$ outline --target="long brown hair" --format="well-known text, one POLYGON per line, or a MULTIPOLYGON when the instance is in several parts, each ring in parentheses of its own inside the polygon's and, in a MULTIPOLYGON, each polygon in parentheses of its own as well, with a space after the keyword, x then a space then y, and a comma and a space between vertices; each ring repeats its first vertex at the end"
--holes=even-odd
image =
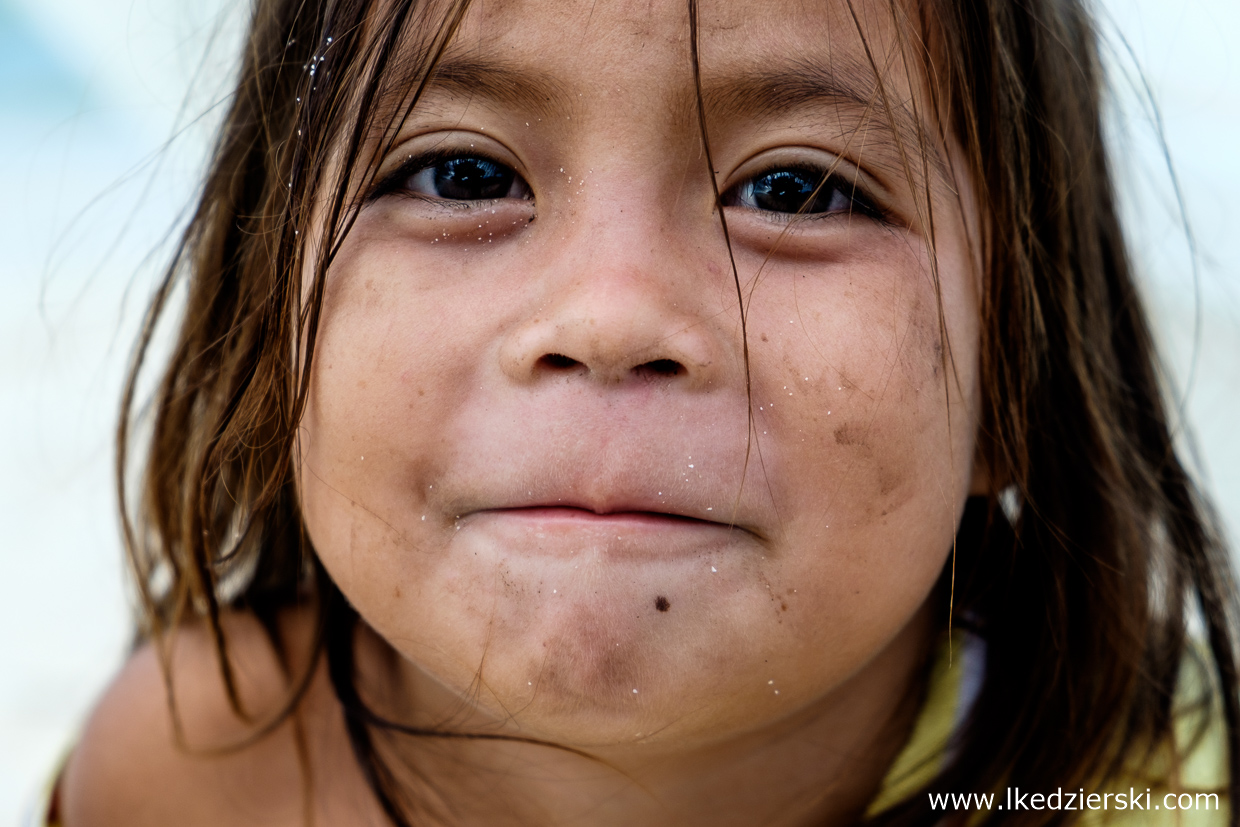
MULTIPOLYGON (((1239 756, 1234 580, 1209 512, 1174 450, 1149 327, 1133 279, 1101 128, 1102 84, 1094 26, 1081 0, 918 0, 915 15, 895 0, 890 12, 909 32, 903 45, 914 65, 925 67, 936 123, 960 144, 985 224, 979 250, 985 274, 981 317, 982 449, 996 492, 968 503, 945 579, 954 623, 970 625, 988 644, 981 692, 941 772, 923 790, 873 819, 889 825, 934 824, 924 792, 989 792, 1013 784, 1036 790, 1097 788, 1173 740, 1173 705, 1182 664, 1194 654, 1186 631, 1194 617, 1204 625, 1208 705, 1221 711, 1230 756, 1239 756)), ((349 224, 354 193, 375 175, 377 153, 366 148, 411 110, 466 10, 467 0, 371 2, 367 0, 256 0, 235 94, 212 156, 201 199, 150 309, 122 401, 117 473, 127 546, 144 612, 142 634, 157 643, 186 618, 203 617, 215 640, 230 701, 241 716, 220 616, 223 607, 251 611, 270 628, 290 605, 310 605, 320 618, 312 665, 324 654, 358 760, 385 811, 395 824, 409 824, 407 808, 371 738, 375 729, 402 729, 371 714, 354 687, 352 632, 357 618, 319 565, 302 527, 292 466, 326 275, 349 224), (138 414, 136 388, 157 323, 170 309, 184 284, 186 313, 146 424, 138 414), (324 236, 311 262, 305 242, 312 203, 325 211, 324 236), (142 481, 130 481, 135 428, 143 426, 142 481)), ((1065 812, 977 813, 975 821, 1044 824, 1070 820, 1065 812)), ((256 738, 291 713, 309 681, 309 673, 294 680, 285 708, 256 727, 256 738)), ((1232 758, 1227 792, 1232 803, 1240 792, 1240 763, 1232 758)))

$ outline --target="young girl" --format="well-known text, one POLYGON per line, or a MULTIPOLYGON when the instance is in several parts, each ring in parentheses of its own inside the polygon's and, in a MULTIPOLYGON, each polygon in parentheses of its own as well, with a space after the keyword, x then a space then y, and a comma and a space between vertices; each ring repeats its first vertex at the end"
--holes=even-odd
POLYGON ((147 427, 134 430, 136 377, 126 393, 118 478, 129 493, 134 435, 140 433, 146 473, 122 502, 144 619, 139 646, 96 710, 59 784, 64 825, 707 825, 1236 823, 1238 713, 1232 575, 1173 449, 1148 332, 1126 256, 1099 125, 1099 74, 1091 20, 1074 0, 619 1, 257 0, 239 80, 195 216, 150 315, 134 376, 156 325, 185 288, 185 315, 147 427))

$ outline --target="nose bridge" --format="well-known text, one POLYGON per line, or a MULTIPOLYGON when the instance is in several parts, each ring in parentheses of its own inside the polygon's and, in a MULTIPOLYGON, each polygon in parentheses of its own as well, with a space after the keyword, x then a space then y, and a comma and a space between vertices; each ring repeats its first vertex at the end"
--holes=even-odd
POLYGON ((575 230, 556 245, 563 252, 542 267, 542 294, 550 299, 511 333, 503 345, 503 370, 518 381, 531 382, 551 376, 572 376, 608 384, 651 379, 698 388, 712 384, 727 349, 722 332, 706 310, 711 268, 705 256, 691 254, 696 241, 690 228, 673 225, 674 217, 615 190, 610 197, 580 198, 569 223, 575 230))

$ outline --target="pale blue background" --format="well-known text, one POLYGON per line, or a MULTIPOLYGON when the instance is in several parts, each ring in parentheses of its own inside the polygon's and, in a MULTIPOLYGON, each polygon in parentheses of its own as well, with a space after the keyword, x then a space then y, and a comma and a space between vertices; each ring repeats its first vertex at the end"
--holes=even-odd
MULTIPOLYGON (((156 268, 143 259, 159 245, 191 197, 216 102, 227 85, 238 28, 237 0, 0 0, 0 826, 13 825, 125 650, 130 625, 113 505, 110 442, 121 376, 156 268)), ((1235 532, 1240 526, 1240 106, 1240 59, 1229 44, 1240 38, 1240 0, 1107 0, 1104 25, 1116 50, 1123 128, 1113 130, 1145 285, 1172 371, 1182 387, 1188 377, 1196 328, 1200 332, 1195 379, 1186 407, 1201 459, 1200 475, 1235 532), (1133 63, 1118 34, 1128 39, 1158 102, 1200 253, 1200 281, 1195 290, 1185 240, 1147 106, 1132 90, 1133 63)))

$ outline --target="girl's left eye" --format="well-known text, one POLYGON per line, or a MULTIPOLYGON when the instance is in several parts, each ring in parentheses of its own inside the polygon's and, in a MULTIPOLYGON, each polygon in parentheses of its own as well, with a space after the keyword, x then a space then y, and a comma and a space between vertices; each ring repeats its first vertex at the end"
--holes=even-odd
POLYGON ((879 211, 852 183, 820 169, 789 167, 782 167, 765 171, 738 184, 722 195, 723 206, 734 206, 758 211, 788 215, 818 216, 841 213, 848 214, 856 212, 871 217, 877 216, 879 211))
POLYGON ((413 159, 394 174, 380 188, 378 195, 394 192, 410 193, 437 201, 462 202, 490 201, 509 198, 527 200, 532 197, 528 186, 522 177, 506 164, 478 155, 461 154, 437 159, 413 159))

